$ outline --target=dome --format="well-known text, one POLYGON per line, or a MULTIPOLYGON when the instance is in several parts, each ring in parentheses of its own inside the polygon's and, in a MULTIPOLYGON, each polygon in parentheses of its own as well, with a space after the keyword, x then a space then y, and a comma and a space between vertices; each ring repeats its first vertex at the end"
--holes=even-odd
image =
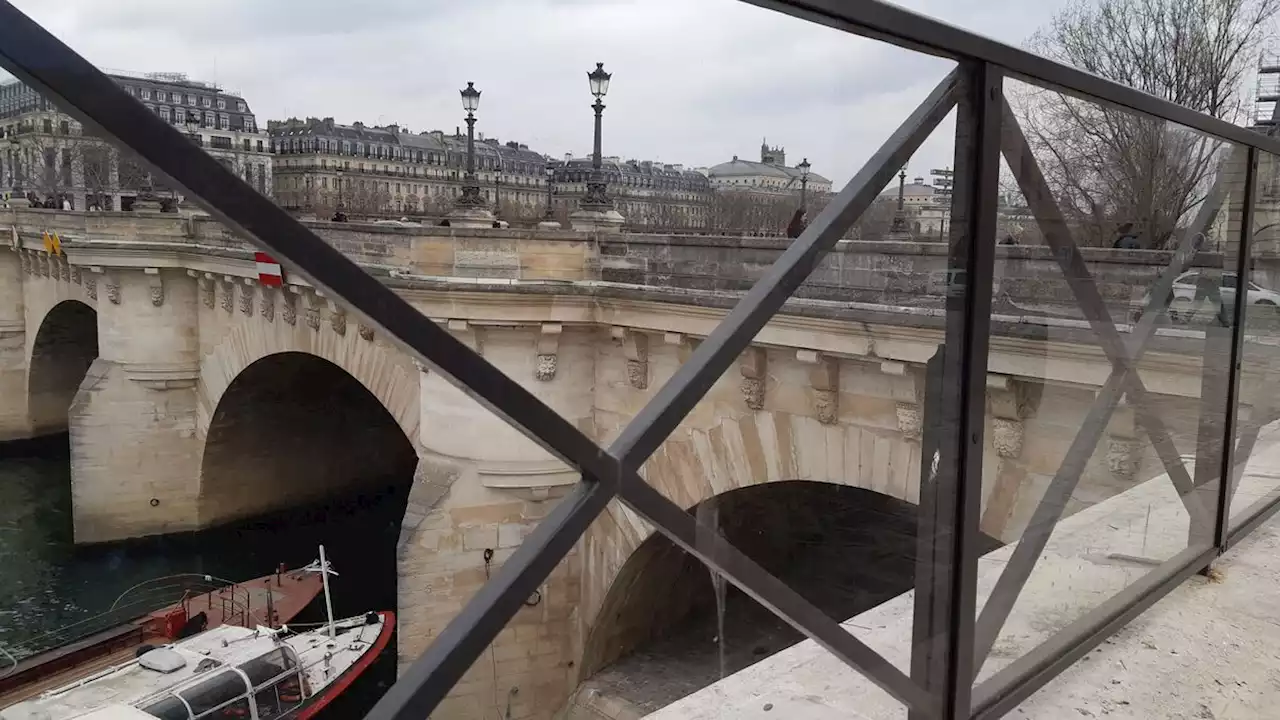
MULTIPOLYGON (((914 182, 905 185, 903 188, 903 194, 904 198, 930 198, 936 195, 937 191, 935 187, 918 182, 914 182)), ((887 197, 896 198, 898 195, 898 188, 896 184, 880 194, 881 197, 887 197)))
POLYGON ((724 177, 763 176, 775 177, 785 179, 790 179, 791 175, 781 168, 776 166, 763 163, 741 160, 735 157, 733 160, 713 166, 709 169, 708 174, 711 178, 724 177))

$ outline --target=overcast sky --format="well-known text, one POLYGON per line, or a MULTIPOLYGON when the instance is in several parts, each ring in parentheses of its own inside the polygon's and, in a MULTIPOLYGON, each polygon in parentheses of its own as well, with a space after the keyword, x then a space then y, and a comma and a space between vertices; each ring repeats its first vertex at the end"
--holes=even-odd
MULTIPOLYGON (((452 129, 462 123, 458 91, 470 79, 483 92, 476 130, 556 156, 590 152, 592 119, 586 73, 599 61, 614 75, 605 110, 604 153, 697 166, 726 161, 734 155, 757 160, 762 138, 786 148, 789 165, 807 156, 816 171, 842 184, 951 67, 951 63, 843 33, 732 0, 468 0, 176 0, 16 0, 16 5, 103 69, 182 72, 244 94, 261 123, 289 116, 331 116, 340 122, 399 123, 413 130, 452 129)), ((1011 44, 1022 44, 1065 0, 910 0, 905 6, 1011 44)), ((951 142, 940 130, 908 168, 912 176, 951 162, 951 142)))

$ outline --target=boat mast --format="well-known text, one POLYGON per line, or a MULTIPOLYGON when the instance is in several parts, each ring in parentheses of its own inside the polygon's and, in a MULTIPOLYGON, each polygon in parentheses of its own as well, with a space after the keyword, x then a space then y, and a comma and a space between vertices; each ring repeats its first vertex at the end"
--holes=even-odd
POLYGON ((336 638, 336 631, 334 625, 334 618, 329 583, 329 570, 324 547, 322 543, 319 548, 320 571, 322 575, 322 582, 325 599, 326 610, 328 621, 328 632, 331 639, 336 638))

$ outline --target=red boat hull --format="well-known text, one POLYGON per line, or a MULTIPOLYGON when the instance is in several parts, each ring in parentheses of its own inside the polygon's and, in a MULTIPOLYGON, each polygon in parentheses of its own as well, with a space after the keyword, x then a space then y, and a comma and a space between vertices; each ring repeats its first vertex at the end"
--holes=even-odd
POLYGON ((364 655, 333 682, 315 695, 309 698, 296 708, 294 715, 290 716, 291 720, 310 720, 328 706, 354 683, 376 660, 386 648, 395 629, 396 617, 393 611, 381 611, 377 613, 383 618, 383 625, 379 634, 370 648, 364 655))

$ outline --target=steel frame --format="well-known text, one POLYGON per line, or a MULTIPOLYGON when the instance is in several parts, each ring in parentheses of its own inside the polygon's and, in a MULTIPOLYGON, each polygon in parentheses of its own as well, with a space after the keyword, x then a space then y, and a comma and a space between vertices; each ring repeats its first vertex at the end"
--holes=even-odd
MULTIPOLYGON (((518 430, 582 473, 580 482, 369 713, 378 720, 417 720, 427 717, 613 498, 619 498, 677 544, 907 705, 914 718, 997 718, 1279 509, 1280 496, 1259 503, 1237 529, 1228 527, 1231 494, 1257 434, 1235 440, 1245 304, 1239 292, 1231 315, 1230 356, 1216 476, 1189 477, 1135 370, 1163 312, 1174 278, 1192 261, 1194 230, 1185 233, 1173 260, 1154 286, 1146 313, 1125 341, 1112 321, 1001 93, 1004 77, 1024 78, 1072 95, 1173 122, 1245 148, 1248 168, 1236 271, 1247 278, 1258 151, 1280 154, 1278 141, 876 0, 745 0, 767 8, 900 46, 956 59, 959 63, 770 269, 606 450, 247 185, 5 0, 0 0, 0 64, 101 136, 137 154, 153 170, 171 179, 218 219, 299 273, 518 430), (922 508, 916 625, 910 678, 689 513, 643 481, 641 467, 867 207, 953 106, 957 107, 956 176, 949 258, 954 283, 948 295, 945 341, 931 365, 926 465, 922 461, 922 508), (975 611, 986 364, 991 318, 997 183, 1001 153, 1009 162, 1113 368, 981 615, 975 611), (1198 542, 975 688, 973 683, 1115 407, 1126 394, 1132 400, 1198 532, 1212 525, 1212 539, 1198 542)), ((1217 186, 1194 224, 1206 227, 1225 194, 1217 186)), ((1202 443, 1214 444, 1212 429, 1202 427, 1202 443)))

